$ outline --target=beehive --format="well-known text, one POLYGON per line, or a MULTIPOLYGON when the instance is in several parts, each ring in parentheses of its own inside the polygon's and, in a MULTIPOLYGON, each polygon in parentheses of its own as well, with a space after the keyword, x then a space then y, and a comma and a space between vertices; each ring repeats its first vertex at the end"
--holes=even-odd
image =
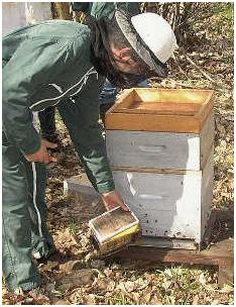
POLYGON ((106 138, 108 155, 113 171, 116 188, 130 208, 140 220, 143 235, 159 238, 175 238, 193 241, 193 246, 200 245, 206 228, 212 202, 213 160, 214 126, 213 109, 213 91, 207 90, 193 90, 183 89, 179 90, 161 89, 134 89, 125 91, 125 92, 114 106, 106 113, 106 138))

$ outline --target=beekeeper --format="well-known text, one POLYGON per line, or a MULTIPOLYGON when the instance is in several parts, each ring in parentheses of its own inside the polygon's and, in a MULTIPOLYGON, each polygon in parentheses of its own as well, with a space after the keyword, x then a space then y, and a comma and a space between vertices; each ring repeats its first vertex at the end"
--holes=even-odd
POLYGON ((119 205, 126 209, 125 204, 115 190, 112 174, 107 157, 104 141, 98 121, 99 113, 99 106, 97 99, 106 77, 114 84, 122 88, 130 87, 143 79, 154 76, 165 77, 167 73, 166 62, 171 55, 176 45, 175 37, 168 23, 161 17, 153 13, 140 14, 130 18, 121 11, 116 11, 113 20, 91 20, 88 26, 76 22, 53 20, 22 28, 4 37, 2 42, 3 70, 3 106, 2 111, 3 133, 2 141, 3 145, 2 175, 3 189, 3 270, 9 290, 21 289, 25 291, 38 287, 40 283, 40 275, 31 257, 46 259, 54 250, 53 240, 46 227, 47 208, 44 200, 46 176, 45 164, 53 160, 47 150, 54 145, 42 141, 32 122, 33 112, 39 111, 49 106, 56 105, 64 122, 68 129, 74 145, 84 165, 87 175, 94 187, 101 195, 107 210, 119 205))
MULTIPOLYGON (((71 4, 73 12, 83 12, 87 15, 93 16, 97 19, 102 19, 100 18, 106 17, 110 19, 113 17, 115 9, 120 9, 132 16, 140 13, 140 2, 73 2, 71 4)), ((40 125, 42 138, 57 144, 59 146, 54 150, 61 150, 61 145, 60 138, 56 131, 55 117, 55 113, 56 107, 52 106, 38 113, 40 125)), ((100 117, 105 123, 105 114, 108 109, 114 104, 116 98, 117 92, 117 88, 108 81, 106 80, 98 98, 98 102, 100 103, 100 117)), ((147 84, 145 85, 142 84, 142 87, 147 87, 147 84)), ((85 23, 85 20, 82 22, 85 23)))

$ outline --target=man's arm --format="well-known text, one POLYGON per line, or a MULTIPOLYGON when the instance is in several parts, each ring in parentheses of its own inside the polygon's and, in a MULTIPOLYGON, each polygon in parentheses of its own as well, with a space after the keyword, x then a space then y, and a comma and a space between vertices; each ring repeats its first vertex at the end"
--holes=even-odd
MULTIPOLYGON (((65 46, 60 46, 54 42, 45 43, 44 39, 25 39, 4 67, 2 76, 3 80, 2 86, 3 100, 2 114, 3 124, 3 129, 9 141, 13 143, 17 147, 25 154, 28 155, 36 152, 40 150, 41 144, 40 136, 33 126, 32 121, 32 113, 30 109, 30 96, 44 84, 53 83, 57 71, 58 74, 64 64, 64 58, 67 54, 65 46)), ((3 49, 5 48, 3 39, 3 49)))
POLYGON ((120 205, 124 210, 128 210, 120 196, 116 193, 112 174, 106 152, 105 142, 102 133, 101 127, 98 122, 99 114, 99 105, 98 100, 99 88, 103 83, 101 79, 98 80, 96 75, 93 75, 88 78, 87 82, 78 94, 72 97, 75 102, 74 104, 67 101, 63 101, 58 105, 58 109, 70 133, 71 138, 76 149, 85 168, 88 177, 94 187, 101 195, 105 206, 108 210, 120 205))

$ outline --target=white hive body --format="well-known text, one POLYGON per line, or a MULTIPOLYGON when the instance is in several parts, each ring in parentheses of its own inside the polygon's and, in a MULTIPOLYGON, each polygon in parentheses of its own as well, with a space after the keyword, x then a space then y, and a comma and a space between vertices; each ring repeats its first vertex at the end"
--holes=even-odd
POLYGON ((174 238, 193 241, 193 246, 200 246, 206 229, 212 203, 212 186, 214 173, 213 166, 214 120, 212 109, 212 91, 169 90, 147 89, 133 89, 127 91, 106 115, 106 138, 108 155, 113 171, 116 188, 130 208, 140 220, 143 235, 158 238, 174 238))

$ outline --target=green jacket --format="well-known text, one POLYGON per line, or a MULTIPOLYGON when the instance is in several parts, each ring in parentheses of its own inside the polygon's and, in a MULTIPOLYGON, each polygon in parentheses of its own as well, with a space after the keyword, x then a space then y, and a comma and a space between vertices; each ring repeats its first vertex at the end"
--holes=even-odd
POLYGON ((130 14, 135 15, 140 13, 140 3, 138 2, 73 2, 72 5, 72 9, 75 11, 81 11, 87 14, 89 14, 99 19, 103 17, 107 17, 111 19, 113 16, 115 9, 116 8, 117 8, 121 9, 130 14))
POLYGON ((2 81, 3 105, 2 112, 4 139, 13 144, 25 154, 35 153, 40 147, 40 136, 33 126, 32 117, 34 111, 40 111, 49 106, 56 105, 69 131, 74 144, 85 166, 88 177, 98 192, 105 193, 115 189, 106 153, 105 145, 100 125, 98 124, 99 112, 98 96, 104 82, 104 77, 98 75, 90 60, 90 29, 86 26, 75 22, 58 20, 53 20, 22 28, 4 37, 2 41, 3 72, 2 81))

